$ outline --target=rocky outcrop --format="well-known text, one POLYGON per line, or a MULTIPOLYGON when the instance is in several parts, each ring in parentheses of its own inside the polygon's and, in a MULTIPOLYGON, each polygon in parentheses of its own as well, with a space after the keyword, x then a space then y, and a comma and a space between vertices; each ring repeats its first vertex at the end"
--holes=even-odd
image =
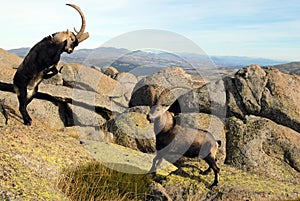
MULTIPOLYGON (((88 150, 95 159, 105 165, 113 169, 124 173, 135 174, 144 174, 148 173, 151 167, 153 159, 155 155, 154 154, 144 153, 122 146, 115 144, 104 142, 99 142, 86 140, 82 142, 84 147, 88 150)), ((173 165, 164 160, 163 161, 158 172, 162 175, 167 175, 171 172, 178 169, 173 165)))
POLYGON ((197 112, 210 113, 220 117, 221 119, 225 117, 226 113, 226 106, 225 108, 226 100, 226 91, 223 79, 217 81, 208 83, 201 87, 197 89, 192 90, 180 96, 177 100, 171 107, 171 111, 177 112, 179 111, 184 113, 189 112, 197 112))
MULTIPOLYGON (((49 122, 49 126, 59 130, 63 129, 67 126, 77 125, 91 127, 96 127, 106 123, 112 114, 119 114, 126 110, 130 97, 133 86, 131 85, 127 92, 126 86, 115 80, 107 76, 95 69, 78 64, 60 64, 61 72, 52 78, 42 82, 39 87, 39 92, 31 104, 27 108, 34 118, 43 121, 49 122)), ((18 107, 17 97, 13 94, 12 79, 17 67, 21 63, 22 59, 9 53, 3 51, 2 58, 0 78, 0 89, 8 92, 1 92, 1 99, 5 99, 5 104, 10 105, 14 107, 18 107)))
POLYGON ((1 68, 0 74, 0 78, 2 79, 6 79, 10 81, 12 81, 12 79, 11 75, 13 75, 15 71, 21 63, 22 61, 22 59, 16 55, 8 52, 0 48, 0 70, 1 68))
POLYGON ((233 78, 229 77, 226 77, 221 80, 209 83, 202 87, 182 95, 178 99, 172 108, 177 108, 180 106, 181 111, 186 112, 193 112, 198 111, 207 113, 211 113, 223 119, 226 117, 235 116, 241 119, 245 119, 247 115, 252 115, 266 117, 278 123, 291 128, 299 132, 300 130, 300 105, 298 104, 300 100, 300 77, 296 75, 285 74, 274 68, 261 68, 258 64, 240 69, 233 78))
POLYGON ((126 88, 126 90, 124 96, 126 100, 127 101, 129 102, 131 98, 132 92, 138 81, 138 79, 134 74, 127 72, 120 72, 122 73, 118 73, 115 78, 120 84, 121 85, 126 88))
POLYGON ((152 75, 144 78, 139 81, 134 88, 129 105, 131 107, 142 105, 146 105, 148 106, 152 106, 163 90, 168 89, 180 88, 183 90, 176 90, 175 99, 168 101, 170 104, 175 101, 177 97, 178 97, 184 93, 186 93, 187 89, 191 89, 192 85, 191 86, 191 81, 189 77, 182 68, 171 67, 152 75))
POLYGON ((151 153, 155 152, 155 135, 153 129, 153 125, 146 119, 146 115, 151 108, 147 107, 138 106, 140 107, 132 108, 113 119, 109 121, 105 127, 107 128, 109 132, 114 133, 114 140, 117 144, 147 153, 151 153))
POLYGON ((300 161, 299 157, 300 151, 300 137, 299 133, 289 128, 277 124, 269 119, 253 116, 247 116, 246 123, 234 117, 228 119, 227 130, 228 130, 227 137, 227 152, 226 163, 248 171, 253 171, 274 178, 281 180, 295 178, 294 181, 300 182, 300 161))
MULTIPOLYGON (((300 80, 299 76, 286 74, 272 68, 262 68, 256 64, 241 69, 233 76, 224 78, 204 84, 197 88, 193 84, 197 75, 192 78, 180 68, 168 68, 158 73, 144 77, 137 77, 130 73, 118 73, 113 79, 96 69, 77 64, 62 64, 62 73, 50 80, 45 81, 40 85, 38 95, 29 106, 29 110, 35 122, 31 128, 23 126, 18 110, 18 103, 12 87, 12 78, 16 68, 22 59, 3 53, 0 48, 1 61, 5 61, 0 64, 0 100, 5 98, 4 105, 9 115, 9 122, 6 126, 3 116, 0 112, 0 123, 1 135, 12 141, 19 140, 20 144, 7 144, 1 148, 8 146, 4 151, 19 149, 28 144, 30 134, 36 132, 36 138, 45 133, 52 136, 57 133, 71 136, 81 143, 88 150, 94 159, 104 161, 108 166, 113 159, 113 164, 121 169, 145 172, 149 171, 155 150, 155 136, 153 130, 153 125, 148 122, 146 116, 151 106, 165 89, 169 89, 173 93, 165 97, 164 104, 171 105, 169 110, 173 112, 177 123, 211 132, 216 138, 223 142, 217 157, 221 171, 221 181, 217 191, 211 191, 207 188, 211 180, 210 176, 200 175, 208 167, 203 160, 183 160, 183 167, 175 172, 167 171, 164 177, 155 178, 160 184, 151 186, 151 191, 155 196, 150 199, 197 200, 237 200, 254 198, 259 200, 263 199, 268 200, 295 199, 300 196, 299 192, 300 152, 300 105, 300 80), (22 134, 13 132, 19 129, 22 134), (123 160, 120 165, 120 155, 123 160), (44 131, 41 127, 45 124, 44 131), (143 167, 144 162, 148 167, 143 167), (130 157, 133 150, 134 154, 130 157)), ((33 164, 20 154, 12 156, 29 166, 33 164)), ((31 152, 37 147, 32 147, 19 151, 30 157, 31 152)), ((38 166, 39 156, 33 163, 38 166)), ((49 160, 45 156, 42 160, 49 160)))
MULTIPOLYGON (((31 104, 28 105, 28 110, 32 115, 34 118, 39 120, 40 121, 47 122, 49 127, 53 129, 60 130, 61 130, 66 126, 68 121, 67 118, 68 115, 64 109, 64 107, 63 103, 59 102, 44 101, 39 99, 34 99, 31 104)), ((8 92, 6 92, 0 91, 0 97, 4 99, 5 101, 4 105, 5 105, 7 111, 10 115, 9 114, 8 122, 11 122, 11 118, 19 118, 19 116, 15 114, 15 110, 14 112, 10 107, 18 108, 18 101, 15 94, 8 92), (10 113, 12 113, 16 116, 12 116, 12 114, 10 113)), ((21 123, 21 118, 20 121, 21 123)))
POLYGON ((283 73, 276 69, 272 68, 262 68, 257 65, 253 65, 238 71, 235 76, 235 86, 238 93, 244 109, 244 115, 252 114, 253 115, 266 117, 278 123, 289 127, 299 132, 300 132, 300 107, 299 103, 300 99, 300 77, 296 75, 291 75, 283 73))
POLYGON ((102 73, 114 79, 115 79, 118 74, 119 73, 117 69, 111 66, 108 66, 108 67, 101 69, 102 73))

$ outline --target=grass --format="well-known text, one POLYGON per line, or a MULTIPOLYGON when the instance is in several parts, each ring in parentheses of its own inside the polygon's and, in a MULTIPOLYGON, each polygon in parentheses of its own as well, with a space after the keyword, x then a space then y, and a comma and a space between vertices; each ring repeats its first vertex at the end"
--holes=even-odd
POLYGON ((206 175, 200 175, 198 168, 204 171, 207 167, 207 164, 203 160, 195 162, 191 161, 185 163, 196 167, 197 168, 185 167, 181 168, 189 176, 185 176, 182 174, 172 174, 162 181, 163 185, 168 191, 171 194, 179 196, 184 200, 203 200, 207 199, 212 200, 300 200, 299 193, 299 183, 295 183, 287 181, 282 181, 252 172, 243 171, 228 165, 218 164, 221 169, 220 176, 220 181, 219 185, 211 190, 207 187, 212 183, 214 178, 213 173, 206 175))
POLYGON ((77 167, 73 169, 65 170, 60 179, 58 186, 64 194, 65 194, 72 200, 94 200, 92 201, 109 200, 123 201, 132 200, 144 200, 145 196, 149 193, 149 187, 152 181, 149 175, 129 174, 124 173, 116 171, 105 166, 98 162, 93 162, 86 165, 77 167))

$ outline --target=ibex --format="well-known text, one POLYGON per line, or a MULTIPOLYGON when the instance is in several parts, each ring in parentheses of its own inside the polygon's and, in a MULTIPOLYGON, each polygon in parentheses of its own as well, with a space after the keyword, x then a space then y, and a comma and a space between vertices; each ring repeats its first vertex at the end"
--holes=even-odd
POLYGON ((74 30, 76 33, 69 31, 70 30, 55 33, 43 39, 31 48, 28 54, 27 54, 15 73, 13 81, 14 89, 18 97, 19 105, 19 110, 22 116, 25 125, 31 125, 32 120, 27 111, 27 105, 32 101, 33 97, 38 91, 38 86, 43 79, 48 79, 54 76, 59 72, 57 68, 60 57, 63 52, 72 53, 75 47, 81 42, 87 39, 89 36, 88 32, 85 32, 86 22, 84 15, 80 8, 78 6, 71 4, 65 4, 72 7, 78 11, 81 17, 82 21, 81 27, 79 31, 74 30))
POLYGON ((198 129, 191 128, 177 123, 172 115, 168 110, 170 106, 165 106, 162 104, 163 100, 167 94, 172 91, 165 89, 161 94, 157 100, 155 105, 151 107, 150 111, 147 116, 147 118, 149 121, 154 123, 154 131, 156 135, 156 147, 157 153, 153 161, 152 166, 150 170, 151 173, 156 172, 157 168, 161 163, 163 158, 168 158, 174 156, 178 157, 183 156, 190 158, 198 157, 204 159, 209 166, 208 169, 203 172, 203 174, 207 174, 213 169, 215 176, 213 184, 209 187, 217 186, 219 179, 219 169, 216 163, 215 157, 218 149, 221 145, 221 141, 214 138, 212 134, 206 131, 198 129))

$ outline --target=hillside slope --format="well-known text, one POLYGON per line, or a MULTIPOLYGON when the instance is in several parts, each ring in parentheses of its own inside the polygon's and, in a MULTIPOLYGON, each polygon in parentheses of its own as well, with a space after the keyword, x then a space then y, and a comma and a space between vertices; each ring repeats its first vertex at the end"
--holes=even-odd
POLYGON ((49 129, 47 122, 43 123, 36 120, 33 127, 24 126, 20 117, 17 113, 15 108, 11 108, 10 105, 7 105, 9 113, 9 121, 8 125, 1 125, 0 128, 0 188, 0 199, 8 198, 12 200, 69 200, 57 189, 57 184, 61 173, 64 169, 69 168, 83 164, 92 159, 83 147, 79 146, 78 141, 65 135, 63 132, 57 130, 49 129))
POLYGON ((283 73, 273 68, 265 68, 255 65, 240 69, 235 75, 202 85, 186 93, 177 93, 179 97, 169 97, 170 101, 174 98, 186 105, 184 109, 190 108, 195 113, 181 113, 178 117, 189 126, 210 131, 223 142, 217 162, 221 169, 219 186, 209 189, 214 174, 202 175, 201 170, 207 169, 207 164, 202 160, 184 158, 177 163, 183 166, 171 173, 152 177, 142 174, 126 174, 126 172, 145 173, 151 166, 155 144, 153 125, 145 118, 150 109, 149 105, 161 91, 171 85, 193 82, 182 68, 169 68, 133 83, 128 88, 126 79, 120 81, 107 76, 92 68, 71 64, 65 65, 60 77, 40 85, 40 96, 32 101, 28 108, 33 120, 33 126, 24 126, 19 112, 16 94, 12 92, 11 81, 16 67, 22 59, 1 50, 0 79, 0 100, 5 99, 3 104, 9 118, 7 126, 4 117, 0 112, 0 200, 153 200, 209 200, 300 200, 300 161, 298 156, 300 152, 299 91, 300 77, 283 73), (156 84, 154 91, 144 87, 141 94, 137 90, 132 93, 133 88, 141 83, 156 84), (226 111, 223 121, 211 112, 215 108, 226 111), (113 171, 99 166, 104 162, 122 171, 113 171), (75 78, 79 71, 86 73, 79 84, 75 78), (133 99, 131 108, 125 106, 129 99, 133 99), (92 85, 97 77, 101 77, 97 86, 92 85), (75 97, 73 91, 78 91, 81 96, 75 97), (93 96, 97 97, 95 102, 88 99, 93 96), (104 195, 99 195, 99 189, 103 189, 104 195), (79 89, 72 89, 75 83, 79 89), (210 100, 208 95, 213 95, 210 100))

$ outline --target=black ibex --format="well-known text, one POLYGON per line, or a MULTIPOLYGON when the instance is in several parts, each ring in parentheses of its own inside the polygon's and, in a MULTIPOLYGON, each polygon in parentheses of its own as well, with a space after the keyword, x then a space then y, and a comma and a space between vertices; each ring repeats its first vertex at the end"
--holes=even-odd
POLYGON ((82 21, 81 29, 77 32, 74 28, 76 34, 68 30, 63 32, 58 32, 46 37, 31 48, 29 52, 26 56, 23 61, 18 68, 15 74, 13 79, 14 89, 17 94, 19 102, 19 110, 22 115, 23 119, 25 125, 31 125, 32 120, 29 115, 27 111, 27 105, 33 100, 33 95, 37 93, 38 87, 42 80, 50 78, 58 73, 58 69, 57 68, 60 57, 63 52, 72 53, 75 47, 81 42, 87 39, 89 36, 88 32, 85 32, 86 22, 85 18, 81 10, 78 6, 71 4, 66 4, 72 7, 78 11, 81 17, 82 21))
POLYGON ((203 172, 203 174, 208 174, 212 170, 214 171, 215 177, 213 184, 210 186, 212 187, 217 185, 219 180, 219 174, 218 176, 220 170, 217 166, 215 158, 218 149, 221 145, 221 141, 214 138, 212 134, 204 130, 196 129, 181 125, 177 123, 172 115, 168 110, 170 106, 164 106, 162 103, 166 95, 172 91, 166 90, 161 93, 155 104, 151 109, 147 116, 147 118, 150 122, 154 122, 154 131, 156 135, 156 147, 157 153, 153 161, 152 166, 150 170, 151 173, 156 172, 157 168, 161 163, 163 158, 169 158, 173 156, 179 157, 184 156, 189 158, 193 158, 197 157, 201 158, 206 161, 209 166, 208 169, 203 172))

